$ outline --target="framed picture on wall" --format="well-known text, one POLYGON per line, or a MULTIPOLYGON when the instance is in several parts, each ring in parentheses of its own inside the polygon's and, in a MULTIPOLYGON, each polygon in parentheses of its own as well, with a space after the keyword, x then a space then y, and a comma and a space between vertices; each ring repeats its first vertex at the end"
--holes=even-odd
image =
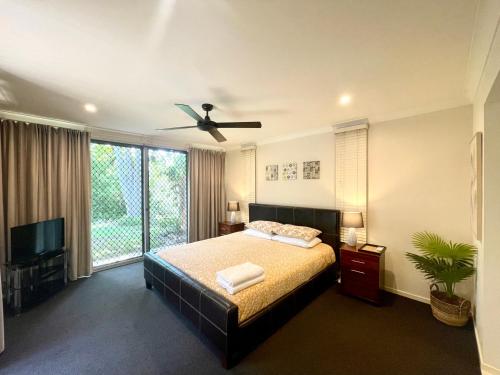
POLYGON ((297 178, 297 163, 295 162, 286 162, 288 163, 283 163, 282 170, 282 179, 286 181, 292 180, 296 180, 297 178))
POLYGON ((305 161, 307 162, 303 162, 303 179, 320 179, 320 161, 305 161))
POLYGON ((278 179, 278 166, 277 164, 275 165, 266 165, 266 181, 277 181, 278 179))
POLYGON ((471 171, 470 190, 471 222, 473 237, 480 242, 482 239, 482 133, 477 132, 472 139, 470 145, 470 165, 471 171))

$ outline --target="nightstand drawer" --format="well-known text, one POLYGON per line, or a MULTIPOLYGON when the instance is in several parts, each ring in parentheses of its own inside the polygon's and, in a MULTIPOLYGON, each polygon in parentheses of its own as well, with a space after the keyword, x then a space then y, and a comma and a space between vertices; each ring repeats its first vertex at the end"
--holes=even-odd
POLYGON ((357 252, 342 251, 341 256, 341 265, 342 269, 347 268, 353 268, 367 273, 374 272, 378 275, 379 269, 379 257, 375 257, 370 255, 357 252))
POLYGON ((378 288, 379 284, 379 274, 378 270, 362 269, 358 267, 342 267, 341 273, 342 281, 347 280, 345 281, 354 282, 360 284, 364 284, 368 285, 369 284, 373 285, 378 288))

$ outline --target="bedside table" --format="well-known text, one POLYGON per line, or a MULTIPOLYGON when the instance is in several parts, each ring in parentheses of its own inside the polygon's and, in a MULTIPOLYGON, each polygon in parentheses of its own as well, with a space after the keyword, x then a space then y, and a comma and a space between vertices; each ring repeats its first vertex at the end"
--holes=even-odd
POLYGON ((385 247, 381 254, 369 253, 358 250, 362 245, 360 244, 354 247, 343 243, 340 250, 341 256, 340 264, 341 270, 341 293, 361 298, 379 305, 382 304, 382 288, 384 280, 385 247))
POLYGON ((224 222, 219 222, 218 227, 218 234, 219 236, 228 234, 244 230, 245 223, 233 223, 226 221, 224 222))

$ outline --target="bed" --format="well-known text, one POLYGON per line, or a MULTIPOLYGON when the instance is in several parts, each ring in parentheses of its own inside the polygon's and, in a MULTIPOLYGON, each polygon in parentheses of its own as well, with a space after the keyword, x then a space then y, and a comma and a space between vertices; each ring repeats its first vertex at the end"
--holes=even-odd
POLYGON ((269 336, 321 292, 335 281, 339 256, 340 211, 334 210, 255 204, 249 204, 249 220, 268 220, 317 228, 322 231, 321 238, 323 243, 311 249, 303 249, 269 240, 250 237, 241 232, 177 247, 158 253, 146 253, 144 260, 144 275, 147 289, 154 288, 179 312, 194 324, 201 336, 219 356, 225 369, 231 367, 252 348, 269 336), (266 270, 266 281, 233 295, 227 293, 215 283, 215 272, 228 265, 252 259, 257 264, 261 263, 266 270))

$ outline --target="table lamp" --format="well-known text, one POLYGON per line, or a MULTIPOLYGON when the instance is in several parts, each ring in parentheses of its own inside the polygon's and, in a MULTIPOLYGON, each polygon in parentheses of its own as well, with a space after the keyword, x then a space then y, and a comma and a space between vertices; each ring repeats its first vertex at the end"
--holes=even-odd
POLYGON ((356 246, 357 242, 356 232, 355 228, 364 228, 362 213, 360 212, 343 212, 342 217, 342 227, 349 228, 348 234, 346 239, 346 243, 350 246, 356 246))
POLYGON ((238 211, 240 211, 239 201, 228 201, 227 207, 227 211, 231 212, 231 217, 230 219, 231 223, 235 223, 236 213, 238 211))

